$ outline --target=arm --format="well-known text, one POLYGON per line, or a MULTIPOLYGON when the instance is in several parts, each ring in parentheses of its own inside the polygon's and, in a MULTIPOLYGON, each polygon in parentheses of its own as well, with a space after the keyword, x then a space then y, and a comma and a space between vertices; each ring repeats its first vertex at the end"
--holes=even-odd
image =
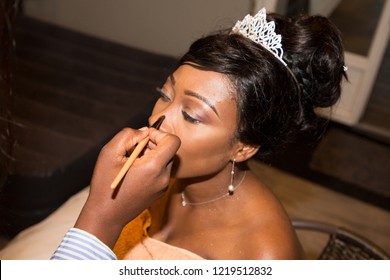
MULTIPOLYGON (((84 237, 87 236, 92 237, 91 242, 95 238, 105 246, 110 253, 124 226, 150 205, 164 193, 169 182, 172 163, 172 159, 180 145, 180 140, 175 136, 153 129, 138 130, 126 129, 120 132, 108 143, 104 146, 99 155, 92 178, 89 196, 74 226, 78 234, 82 233, 84 237), (150 139, 149 145, 143 155, 135 161, 118 187, 114 191, 109 187, 126 160, 125 153, 129 151, 147 135, 150 139)), ((63 245, 70 232, 69 231, 58 249, 63 245)))
POLYGON ((83 259, 88 260, 115 260, 116 257, 112 250, 97 238, 89 233, 77 228, 71 228, 65 235, 63 239, 57 249, 52 256, 50 260, 79 260, 83 259))

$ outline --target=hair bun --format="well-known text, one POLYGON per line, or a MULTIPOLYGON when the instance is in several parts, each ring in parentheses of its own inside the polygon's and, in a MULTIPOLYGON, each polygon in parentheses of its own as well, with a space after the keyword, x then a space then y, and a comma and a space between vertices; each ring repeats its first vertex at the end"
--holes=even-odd
POLYGON ((344 74, 343 68, 344 64, 344 58, 341 34, 337 27, 325 17, 321 16, 313 16, 301 15, 296 17, 284 18, 275 16, 273 19, 276 23, 278 31, 282 36, 282 41, 284 52, 284 59, 294 74, 300 86, 302 94, 302 105, 308 107, 305 109, 312 109, 318 107, 328 107, 335 104, 340 97, 341 85, 341 80, 344 74))

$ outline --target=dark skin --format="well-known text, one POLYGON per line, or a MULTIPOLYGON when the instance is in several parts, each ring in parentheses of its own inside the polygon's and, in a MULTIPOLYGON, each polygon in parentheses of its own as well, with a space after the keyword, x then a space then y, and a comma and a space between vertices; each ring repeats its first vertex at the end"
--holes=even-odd
MULTIPOLYGON (((302 250, 288 217, 281 205, 271 192, 249 170, 234 195, 203 205, 181 205, 181 193, 184 189, 187 200, 194 202, 203 202, 224 195, 229 184, 232 159, 242 163, 252 157, 261 147, 248 146, 233 137, 237 127, 237 116, 236 95, 227 77, 220 73, 199 70, 189 65, 183 65, 169 77, 161 90, 162 97, 156 104, 151 118, 151 122, 161 115, 166 115, 166 119, 160 129, 178 136, 183 142, 176 155, 178 163, 175 167, 173 176, 178 179, 167 195, 151 208, 153 223, 149 233, 152 237, 172 245, 186 249, 208 259, 299 259, 303 257, 302 250)), ((236 169, 235 185, 243 178, 244 172, 236 169)))
POLYGON ((184 191, 189 202, 203 202, 220 196, 226 192, 229 184, 233 158, 237 163, 248 161, 261 147, 248 146, 236 139, 237 117, 236 94, 227 77, 219 73, 199 70, 189 65, 183 65, 169 77, 161 90, 161 98, 157 101, 150 120, 151 124, 161 115, 167 116, 159 131, 148 129, 141 131, 128 129, 121 132, 103 148, 96 165, 91 185, 90 195, 75 226, 91 233, 112 249, 123 227, 143 210, 151 205, 152 225, 149 231, 150 237, 190 251, 206 259, 303 259, 302 250, 286 213, 281 205, 271 192, 248 170, 244 178, 244 172, 236 168, 234 186, 243 181, 233 195, 202 205, 188 205, 184 208, 181 203, 181 192, 184 191), (109 186, 125 161, 124 155, 137 143, 149 134, 151 140, 144 155, 135 162, 120 185, 117 194, 113 193, 109 186), (163 195, 170 177, 176 178, 176 183, 163 195))
POLYGON ((180 145, 180 141, 176 136, 153 129, 135 130, 127 128, 121 131, 108 143, 102 149, 97 160, 90 186, 90 192, 87 200, 76 222, 75 227, 86 231, 94 235, 112 249, 116 242, 123 227, 157 199, 163 195, 169 182, 172 163, 172 159, 180 145), (110 186, 126 160, 125 154, 147 136, 150 138, 150 144, 143 156, 137 159, 127 173, 117 188, 113 191, 110 186))
POLYGON ((161 209, 161 205, 155 205, 152 209, 152 214, 155 222, 150 233, 152 237, 172 245, 186 249, 208 259, 303 259, 301 248, 284 210, 279 203, 266 187, 260 186, 257 179, 252 174, 248 174, 246 179, 247 183, 239 188, 245 187, 247 191, 237 191, 233 196, 207 205, 182 207, 180 195, 174 191, 166 205, 166 211, 162 218, 158 219, 161 209), (263 198, 258 199, 259 195, 263 198))

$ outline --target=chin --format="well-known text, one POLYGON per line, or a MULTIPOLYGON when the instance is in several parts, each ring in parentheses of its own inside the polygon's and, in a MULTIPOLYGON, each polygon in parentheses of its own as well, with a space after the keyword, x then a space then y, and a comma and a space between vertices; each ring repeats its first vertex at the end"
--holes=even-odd
POLYGON ((195 170, 186 168, 182 163, 179 157, 176 156, 173 161, 173 163, 170 177, 173 179, 186 179, 196 177, 196 174, 194 174, 194 171, 195 170))

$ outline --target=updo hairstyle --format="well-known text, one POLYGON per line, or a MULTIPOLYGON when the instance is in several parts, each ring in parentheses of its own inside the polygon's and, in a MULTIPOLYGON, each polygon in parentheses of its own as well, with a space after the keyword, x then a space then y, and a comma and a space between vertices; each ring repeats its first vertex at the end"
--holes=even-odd
POLYGON ((237 129, 235 137, 246 144, 260 147, 258 155, 262 160, 277 152, 289 142, 295 139, 297 132, 316 126, 318 118, 313 109, 319 107, 328 107, 334 105, 339 99, 341 90, 340 85, 344 72, 344 59, 341 35, 336 26, 323 16, 312 16, 302 15, 294 17, 286 17, 274 14, 267 14, 267 21, 275 21, 276 27, 275 32, 282 35, 283 59, 287 64, 287 68, 276 57, 262 46, 238 34, 234 34, 229 30, 222 31, 199 39, 192 44, 189 50, 179 61, 179 66, 187 63, 196 64, 199 69, 218 72, 227 75, 237 93, 236 97, 238 120, 237 129))

